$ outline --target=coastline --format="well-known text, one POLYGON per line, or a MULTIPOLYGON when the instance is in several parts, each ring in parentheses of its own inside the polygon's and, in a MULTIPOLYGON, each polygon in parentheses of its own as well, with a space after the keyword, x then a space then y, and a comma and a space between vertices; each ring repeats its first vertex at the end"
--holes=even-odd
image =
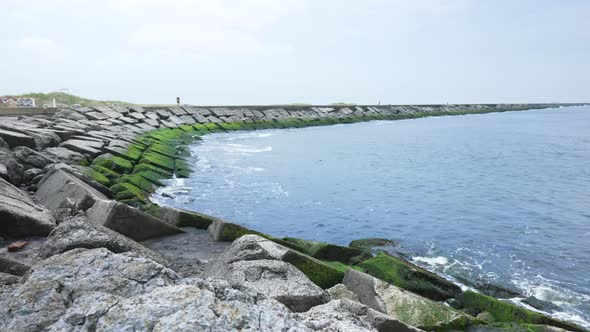
MULTIPOLYGON (((427 306, 429 311, 445 310, 440 302, 445 301, 454 307, 453 315, 460 315, 440 325, 421 325, 425 329, 445 330, 466 328, 471 325, 493 325, 499 328, 507 324, 531 325, 544 324, 579 331, 583 329, 475 292, 463 291, 448 281, 401 259, 376 251, 371 251, 370 246, 346 247, 294 238, 275 238, 224 220, 194 212, 158 206, 150 201, 149 197, 164 180, 175 177, 189 177, 193 167, 183 158, 188 156, 186 145, 209 133, 276 128, 285 128, 328 125, 363 121, 408 119, 429 116, 457 115, 535 109, 557 106, 553 104, 536 105, 494 105, 385 106, 297 107, 292 110, 281 109, 209 108, 187 106, 153 110, 136 107, 126 108, 83 108, 63 110, 55 114, 56 121, 32 118, 17 121, 27 125, 0 125, 0 137, 4 137, 9 148, 18 148, 22 142, 29 148, 28 155, 37 156, 34 150, 47 151, 57 140, 60 147, 78 153, 60 160, 71 166, 48 163, 30 179, 28 184, 21 180, 29 191, 35 190, 40 203, 55 214, 59 209, 60 219, 83 210, 88 218, 137 241, 182 232, 177 227, 191 227, 208 231, 215 241, 232 242, 245 235, 255 235, 288 249, 280 259, 301 271, 315 284, 323 289, 329 289, 351 280, 367 282, 365 274, 424 297, 429 301, 417 305, 427 306), (80 196, 79 191, 54 194, 57 184, 63 184, 81 181, 80 187, 90 186, 95 192, 80 196), (122 223, 116 215, 135 216, 122 223), (480 317, 480 313, 490 313, 492 318, 480 317), (139 220, 143 229, 140 233, 137 229, 139 220), (104 211, 112 211, 105 217, 104 211)), ((53 226, 46 226, 30 235, 26 230, 11 236, 48 235, 53 226)), ((60 157, 65 157, 65 151, 60 150, 60 157)), ((57 157, 58 151, 50 150, 57 157)))

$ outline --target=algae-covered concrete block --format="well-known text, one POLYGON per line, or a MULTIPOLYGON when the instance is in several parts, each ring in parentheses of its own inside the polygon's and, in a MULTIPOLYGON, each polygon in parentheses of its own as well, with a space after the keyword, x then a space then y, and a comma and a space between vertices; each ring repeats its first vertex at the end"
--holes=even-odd
POLYGON ((342 283, 351 291, 359 297, 360 302, 371 308, 386 314, 405 323, 428 331, 433 330, 463 330, 469 325, 477 322, 474 318, 441 303, 436 302, 385 282, 369 275, 352 269, 349 269, 346 273, 342 283))
POLYGON ((553 326, 565 329, 571 331, 584 331, 584 329, 568 323, 560 321, 533 311, 522 308, 507 302, 501 301, 492 297, 471 291, 467 291, 457 297, 458 308, 469 310, 469 312, 477 312, 478 314, 484 312, 490 313, 497 322, 510 322, 534 324, 541 324, 553 326))
POLYGON ((286 237, 281 240, 294 244, 300 248, 302 248, 304 253, 318 259, 330 261, 338 261, 344 263, 349 263, 354 257, 361 257, 357 260, 363 260, 371 258, 371 254, 357 248, 344 247, 327 243, 321 242, 288 237, 286 237))
POLYGON ((200 213, 185 210, 171 207, 164 206, 159 208, 159 218, 177 227, 193 227, 199 229, 207 229, 217 218, 213 217, 200 213))
POLYGON ((100 200, 95 203, 93 207, 88 210, 86 214, 89 221, 102 225, 137 241, 140 241, 161 236, 174 234, 183 232, 182 230, 137 209, 116 201, 100 200))
POLYGON ((460 287, 445 279, 431 272, 403 260, 384 253, 380 253, 376 257, 363 261, 357 265, 362 268, 369 274, 380 279, 397 286, 411 291, 434 300, 439 301, 454 297, 461 293, 460 287))

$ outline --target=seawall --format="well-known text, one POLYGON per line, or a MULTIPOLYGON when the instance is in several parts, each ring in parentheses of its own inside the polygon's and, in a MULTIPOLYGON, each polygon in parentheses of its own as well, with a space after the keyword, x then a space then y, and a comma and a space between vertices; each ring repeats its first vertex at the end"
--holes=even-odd
MULTIPOLYGON (((195 212, 157 206, 149 200, 149 195, 169 177, 187 177, 193 169, 186 159, 190 153, 185 146, 203 135, 216 132, 325 125, 384 119, 393 120, 432 116, 512 111, 564 106, 560 104, 504 104, 500 105, 471 105, 271 106, 202 107, 189 105, 166 107, 76 107, 59 109, 54 115, 22 116, 16 120, 0 121, 0 236, 17 239, 33 236, 48 237, 39 254, 42 258, 51 257, 48 261, 33 262, 35 271, 52 270, 90 255, 75 248, 106 248, 114 253, 131 251, 170 267, 175 266, 135 242, 184 232, 178 227, 191 227, 209 233, 213 241, 233 242, 227 255, 221 255, 213 267, 208 267, 209 276, 238 278, 246 269, 257 268, 263 280, 255 285, 261 293, 281 299, 295 311, 319 306, 328 300, 323 290, 337 287, 354 293, 359 305, 370 306, 396 295, 409 302, 401 308, 392 303, 372 307, 386 315, 369 324, 377 330, 383 321, 403 327, 402 331, 415 331, 405 323, 427 330, 463 330, 468 326, 494 323, 550 325, 572 330, 583 330, 575 326, 474 292, 465 292, 447 280, 400 259, 370 250, 371 241, 345 247, 293 238, 275 238, 230 222, 195 212), (284 293, 276 296, 277 281, 263 279, 268 275, 283 275, 281 282, 290 285, 284 293), (235 257, 250 257, 244 260, 242 269, 234 266, 235 257), (372 288, 380 293, 364 298, 372 288), (304 295, 291 293, 302 288, 304 295), (63 254, 65 263, 58 260, 63 254)), ((36 273, 34 278, 17 280, 15 295, 27 290, 50 293, 42 287, 53 287, 50 283, 34 284, 42 273, 36 273)), ((19 322, 18 308, 1 300, 0 304, 12 309, 7 312, 0 311, 0 329, 12 327, 19 322)), ((107 253, 94 251, 91 262, 115 260, 107 253)), ((46 327, 62 316, 63 311, 42 322, 46 327)), ((356 322, 367 307, 351 310, 356 322)), ((113 306, 111 302, 98 299, 100 305, 113 306)), ((100 276, 96 276, 96 284, 107 283, 100 276)), ((67 300, 64 305, 75 307, 76 301, 67 300)), ((24 310, 36 304, 24 301, 24 310)), ((8 271, 0 260, 0 273, 8 271)), ((72 283, 68 287, 75 289, 80 285, 72 283)), ((161 291, 174 292, 178 289, 170 288, 161 291)), ((201 281, 209 289, 216 287, 201 281)), ((126 264, 129 260, 108 265, 126 264)), ((146 263, 135 263, 144 269, 146 263)), ((339 295, 330 295, 334 301, 339 295)), ((239 280, 244 284, 250 280, 239 280)))

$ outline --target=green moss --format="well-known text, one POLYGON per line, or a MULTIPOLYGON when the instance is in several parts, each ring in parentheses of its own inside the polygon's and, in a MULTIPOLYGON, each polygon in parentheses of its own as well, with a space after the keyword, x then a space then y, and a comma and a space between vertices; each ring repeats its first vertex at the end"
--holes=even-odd
POLYGON ((173 173, 169 171, 156 166, 148 164, 141 163, 137 165, 133 168, 133 173, 139 173, 149 171, 162 175, 163 178, 172 178, 173 174, 173 173))
POLYGON ((265 235, 261 233, 256 231, 254 231, 236 224, 230 223, 225 223, 219 238, 219 241, 226 241, 230 242, 245 235, 249 234, 253 234, 263 236, 265 235))
POLYGON ((214 123, 206 123, 204 124, 203 124, 207 129, 208 130, 213 133, 218 132, 224 131, 216 124, 214 123))
POLYGON ((96 165, 92 165, 91 167, 109 179, 109 181, 113 182, 114 181, 122 175, 114 171, 104 167, 96 165))
POLYGON ((133 164, 129 161, 123 158, 111 155, 112 154, 104 154, 93 160, 93 165, 100 166, 114 171, 122 174, 131 172, 133 168, 133 164))
POLYGON ((119 183, 129 183, 142 190, 149 193, 153 192, 155 189, 155 185, 151 182, 143 177, 139 174, 135 173, 137 174, 131 174, 123 175, 118 179, 114 182, 119 183))
POLYGON ((363 272, 365 271, 361 268, 357 266, 350 266, 341 262, 337 261, 322 261, 326 264, 344 273, 346 273, 347 270, 351 268, 361 272, 363 272))
POLYGON ((361 256, 361 260, 369 259, 373 255, 366 253, 362 250, 355 248, 344 247, 326 243, 301 239, 286 237, 282 240, 295 244, 299 247, 304 248, 303 252, 315 258, 323 260, 333 261, 337 261, 348 264, 354 256, 361 256))
POLYGON ((380 253, 375 257, 357 264, 369 274, 384 281, 434 300, 439 301, 454 297, 462 292, 459 287, 437 275, 407 262, 392 256, 380 253))
POLYGON ((171 158, 175 158, 177 154, 177 149, 176 147, 165 144, 159 143, 154 143, 154 144, 147 148, 145 152, 155 152, 171 158))
POLYGON ((204 134, 210 133, 209 132, 209 130, 205 125, 201 124, 197 124, 193 125, 193 127, 200 132, 204 134))
POLYGON ((344 277, 344 272, 341 271, 316 259, 298 252, 291 250, 283 256, 283 261, 287 262, 294 266, 306 275, 310 280, 323 289, 329 288, 339 283, 341 283, 344 277))
POLYGON ((374 247, 395 245, 395 242, 387 239, 379 238, 366 238, 364 239, 360 239, 351 241, 349 245, 349 247, 351 247, 363 249, 369 249, 374 247))
POLYGON ((145 171, 134 173, 142 177, 146 180, 157 186, 161 186, 165 185, 160 181, 166 179, 167 177, 159 173, 149 170, 145 171))
POLYGON ((184 125, 179 127, 180 129, 186 132, 194 132, 195 130, 196 129, 189 125, 184 125))
POLYGON ((176 226, 179 227, 193 227, 199 229, 207 229, 217 218, 209 216, 208 215, 190 211, 179 210, 178 220, 176 226))
POLYGON ((517 306, 509 303, 498 300, 492 297, 470 291, 467 291, 457 297, 457 300, 463 310, 475 311, 477 313, 484 312, 488 312, 492 314, 496 321, 501 322, 512 322, 532 324, 544 324, 562 328, 573 331, 584 331, 581 328, 540 314, 517 306))
POLYGON ((174 171, 174 159, 158 153, 151 151, 145 152, 139 162, 142 163, 153 165, 171 172, 174 171))
POLYGON ((107 187, 109 187, 111 183, 109 179, 107 177, 96 170, 92 168, 88 167, 84 167, 81 171, 82 173, 96 182, 101 184, 107 187))

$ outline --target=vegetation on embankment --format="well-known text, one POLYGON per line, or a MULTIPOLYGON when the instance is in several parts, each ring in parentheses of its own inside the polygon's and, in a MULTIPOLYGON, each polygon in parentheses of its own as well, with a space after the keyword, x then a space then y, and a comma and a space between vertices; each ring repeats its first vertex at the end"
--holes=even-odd
MULTIPOLYGON (((441 277, 403 260, 383 252, 376 255, 368 248, 352 246, 346 247, 321 242, 292 238, 277 238, 231 223, 224 222, 224 227, 218 240, 232 241, 246 234, 257 234, 292 249, 284 259, 307 275, 310 280, 325 289, 341 283, 347 270, 351 268, 371 275, 388 283, 421 295, 432 305, 439 305, 443 301, 449 302, 458 310, 470 316, 476 324, 490 324, 500 329, 514 330, 515 326, 526 331, 532 328, 530 324, 545 324, 577 331, 583 331, 577 327, 499 300, 473 292, 463 292, 460 288, 441 277), (485 313, 486 322, 474 317, 485 313)), ((490 111, 435 114, 417 113, 369 117, 327 118, 311 120, 291 119, 280 120, 186 125, 177 128, 152 131, 135 138, 133 143, 123 149, 113 149, 112 153, 98 156, 86 170, 87 176, 110 188, 115 198, 121 202, 141 209, 152 215, 165 219, 166 209, 150 202, 150 197, 158 187, 164 185, 164 180, 174 177, 188 177, 192 170, 187 145, 208 133, 277 128, 295 128, 372 120, 417 118, 426 116, 467 114, 488 112, 490 111)), ((181 210, 175 219, 176 226, 189 226, 205 229, 219 219, 213 217, 181 210)))
POLYGON ((113 104, 116 104, 124 106, 131 106, 135 104, 127 102, 121 101, 99 100, 85 98, 75 95, 63 92, 50 92, 48 93, 28 93, 17 95, 12 95, 13 97, 28 98, 35 98, 35 103, 38 107, 42 107, 44 105, 53 105, 54 98, 57 105, 72 105, 77 104, 85 106, 109 106, 113 104))

